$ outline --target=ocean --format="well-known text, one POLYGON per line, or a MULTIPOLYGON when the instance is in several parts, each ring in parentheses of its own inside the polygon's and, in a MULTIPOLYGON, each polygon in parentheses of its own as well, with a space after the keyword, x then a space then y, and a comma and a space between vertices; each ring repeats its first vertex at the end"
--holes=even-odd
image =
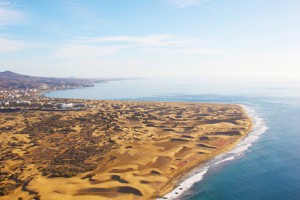
POLYGON ((49 97, 95 99, 106 99, 183 102, 207 102, 234 103, 243 105, 255 123, 253 131, 232 150, 217 157, 187 175, 177 188, 165 196, 170 199, 209 200, 213 199, 224 200, 254 200, 258 199, 289 200, 300 199, 300 84, 293 82, 279 80, 275 81, 257 80, 206 80, 198 78, 176 78, 172 79, 135 79, 100 83, 93 87, 50 92, 44 95, 49 97))

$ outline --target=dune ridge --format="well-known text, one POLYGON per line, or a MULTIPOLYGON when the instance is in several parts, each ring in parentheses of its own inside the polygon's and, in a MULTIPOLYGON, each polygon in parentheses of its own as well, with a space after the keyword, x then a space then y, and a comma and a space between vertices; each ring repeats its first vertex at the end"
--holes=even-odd
POLYGON ((4 144, 1 148, 1 167, 1 183, 0 188, 5 188, 5 195, 0 197, 0 199, 10 199, 21 197, 27 199, 38 197, 46 199, 154 199, 162 196, 173 189, 183 175, 217 155, 230 149, 240 141, 252 128, 252 122, 241 106, 229 104, 184 103, 149 102, 127 101, 95 101, 89 100, 85 103, 96 105, 96 107, 81 111, 56 112, 32 111, 13 113, 1 113, 0 141, 4 144))

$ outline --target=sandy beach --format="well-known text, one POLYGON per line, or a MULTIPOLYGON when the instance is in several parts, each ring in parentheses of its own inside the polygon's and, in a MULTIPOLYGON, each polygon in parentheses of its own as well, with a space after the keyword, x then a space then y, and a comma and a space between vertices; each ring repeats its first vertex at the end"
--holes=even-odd
POLYGON ((203 165, 216 156, 228 151, 247 135, 252 128, 252 122, 241 106, 230 104, 182 103, 123 101, 94 101, 90 100, 85 103, 96 105, 96 107, 81 111, 52 112, 42 111, 31 111, 12 113, 1 113, 1 131, 0 140, 3 145, 1 149, 1 187, 5 195, 0 197, 0 199, 15 199, 19 197, 26 199, 34 198, 53 199, 155 199, 163 196, 173 190, 190 171, 203 165))
POLYGON ((224 151, 223 153, 219 154, 212 159, 207 161, 202 165, 200 165, 186 174, 181 177, 176 188, 175 188, 170 192, 166 194, 162 197, 156 200, 168 199, 170 200, 177 199, 186 192, 191 189, 193 185, 197 182, 201 181, 210 168, 235 159, 243 154, 251 147, 254 142, 260 138, 260 137, 268 128, 265 123, 264 119, 258 116, 256 112, 252 109, 246 106, 241 105, 244 110, 251 119, 252 123, 252 127, 250 132, 235 145, 234 145, 232 149, 228 151, 224 151))

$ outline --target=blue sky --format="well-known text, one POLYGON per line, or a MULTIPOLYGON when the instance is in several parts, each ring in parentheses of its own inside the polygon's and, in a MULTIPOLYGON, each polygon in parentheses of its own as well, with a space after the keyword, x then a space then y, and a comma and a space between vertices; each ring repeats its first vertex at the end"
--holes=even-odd
POLYGON ((254 77, 288 79, 300 79, 300 0, 163 0, 36 0, 0 0, 0 71, 9 70, 29 75, 66 77, 70 76, 81 77, 155 77, 174 76, 197 77, 230 77, 249 78, 254 77))

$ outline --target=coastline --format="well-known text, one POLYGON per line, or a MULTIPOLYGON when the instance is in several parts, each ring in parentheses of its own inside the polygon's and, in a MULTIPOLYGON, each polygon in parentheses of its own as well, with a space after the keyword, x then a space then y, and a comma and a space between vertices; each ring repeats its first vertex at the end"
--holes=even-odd
POLYGON ((187 169, 181 171, 181 176, 180 174, 173 180, 163 189, 159 198, 156 198, 156 200, 169 199, 167 200, 177 199, 185 194, 185 192, 192 188, 194 184, 202 180, 204 176, 207 172, 211 166, 216 165, 231 160, 235 159, 235 157, 241 154, 249 148, 252 144, 252 143, 258 139, 260 135, 264 133, 267 129, 264 120, 257 115, 256 111, 244 105, 239 105, 246 114, 251 120, 251 126, 247 131, 247 133, 233 143, 229 145, 212 155, 205 161, 198 163, 190 165, 187 169), (238 149, 240 144, 242 147, 245 140, 246 145, 243 149, 239 150, 238 149), (251 137, 253 133, 254 138, 247 142, 246 139, 251 137), (238 150, 235 154, 234 150, 238 150))
MULTIPOLYGON (((99 84, 103 84, 111 82, 118 81, 133 80, 138 78, 114 78, 110 79, 107 79, 99 80, 92 82, 93 83, 87 86, 83 85, 81 85, 77 87, 67 88, 49 89, 48 89, 44 91, 38 92, 37 95, 39 97, 51 98, 55 98, 62 99, 59 97, 51 97, 45 96, 48 94, 53 92, 69 90, 83 89, 88 88, 92 88, 99 84)), ((68 98, 62 98, 65 99, 70 99, 68 98)), ((86 99, 84 100, 88 100, 90 99, 86 99)), ((69 98, 72 99, 74 98, 69 98)))
MULTIPOLYGON (((57 91, 71 90, 76 89, 83 89, 89 87, 95 87, 95 84, 89 86, 83 86, 68 88, 51 89, 50 89, 43 91, 38 92, 37 95, 39 97, 50 98, 52 97, 49 97, 45 96, 49 93, 57 91)), ((97 82, 96 84, 100 84, 105 83, 108 81, 105 81, 101 82, 97 82)))
MULTIPOLYGON (((180 190, 184 191, 186 190, 181 189, 180 183, 178 188, 177 186, 178 184, 187 178, 190 179, 191 173, 194 173, 199 167, 203 169, 202 171, 198 173, 200 176, 200 181, 202 177, 205 174, 208 169, 208 167, 206 167, 206 164, 209 163, 217 157, 231 150, 242 140, 250 133, 253 127, 253 123, 250 117, 243 107, 239 105, 235 104, 231 104, 231 105, 240 107, 242 112, 246 115, 247 120, 251 121, 249 126, 247 126, 247 130, 243 131, 242 135, 238 138, 234 139, 232 143, 226 145, 220 149, 200 160, 196 159, 190 162, 181 168, 171 176, 167 178, 169 179, 166 183, 162 188, 158 194, 152 194, 150 198, 154 198, 158 197, 156 195, 165 197, 177 188, 180 190)), ((57 90, 49 90, 38 95, 47 98, 52 98, 50 97, 46 97, 45 94, 49 92, 55 91, 57 90)), ((183 194, 181 192, 176 191, 172 193, 174 194, 173 195, 183 194)), ((189 103, 187 102, 171 102, 174 103, 189 103)), ((104 100, 108 102, 114 101, 115 100, 104 100)), ((205 104, 207 103, 201 102, 196 102, 201 104, 205 104)), ((221 105, 225 103, 215 103, 221 105)), ((195 182, 199 181, 199 177, 198 180, 194 181, 195 182)), ((59 99, 65 99, 63 98, 56 98, 59 99)), ((143 101, 136 101, 139 102, 145 102, 143 101)), ((94 100, 97 101, 102 101, 100 100, 94 100)), ((121 101, 124 102, 128 102, 126 101, 121 101)), ((165 102, 163 103, 167 103, 169 102, 165 102)))
MULTIPOLYGON (((209 155, 206 159, 199 161, 192 162, 184 167, 184 168, 176 173, 176 176, 171 178, 166 185, 159 194, 153 194, 153 198, 159 200, 167 198, 168 199, 175 199, 180 196, 197 182, 202 180, 203 176, 207 172, 209 167, 205 166, 213 160, 220 156, 229 152, 232 150, 253 131, 253 123, 254 119, 250 116, 246 106, 237 104, 232 104, 239 106, 244 114, 250 119, 250 126, 245 134, 232 143, 217 151, 213 154, 209 155), (188 181, 189 183, 192 178, 192 184, 188 184, 189 186, 184 190, 181 185, 188 181)), ((41 95, 46 98, 52 98, 50 97, 46 97, 45 94, 51 92, 59 90, 51 90, 41 95)), ((172 102, 175 103, 190 103, 188 102, 172 102)), ((107 101, 116 101, 114 100, 104 100, 107 101)), ((208 103, 206 102, 196 102, 199 103, 208 103)), ((216 103, 219 104, 227 104, 225 103, 216 103)), ((71 88, 74 89, 81 89, 79 88, 71 88)), ((125 100, 126 103, 129 100, 125 100)), ((136 101, 139 102, 144 102, 142 101, 136 101)), ((94 87, 94 85, 90 87, 94 87)), ((60 99, 62 98, 57 98, 60 99)), ((169 102, 164 102, 167 103, 169 102)))
MULTIPOLYGON (((150 93, 148 97, 141 97, 145 94, 139 91, 135 91, 136 98, 131 98, 130 101, 135 101, 139 100, 152 101, 179 102, 186 101, 211 102, 242 103, 247 105, 256 110, 260 116, 264 118, 269 128, 257 141, 253 142, 251 147, 244 145, 257 133, 252 133, 238 144, 239 148, 233 148, 234 154, 225 153, 225 155, 220 155, 219 161, 213 160, 193 170, 179 181, 179 186, 185 190, 183 194, 176 199, 220 199, 224 200, 236 198, 246 200, 249 193, 256 199, 264 198, 267 196, 276 199, 297 199, 298 195, 297 175, 298 170, 296 166, 298 162, 297 147, 297 133, 298 129, 296 125, 300 123, 298 115, 300 111, 298 102, 296 98, 290 99, 284 97, 278 96, 278 98, 270 97, 267 94, 274 94, 274 90, 266 90, 266 96, 254 95, 253 96, 233 95, 202 94, 202 92, 193 91, 190 87, 191 94, 169 94, 165 92, 160 96, 156 96, 150 93), (241 148, 249 148, 246 150, 241 150, 241 148)), ((59 102, 69 103, 74 99, 63 99, 63 97, 69 97, 68 93, 76 93, 78 98, 89 96, 85 94, 85 90, 92 90, 98 93, 90 98, 91 100, 95 96, 102 97, 102 91, 108 87, 108 92, 116 87, 111 87, 109 83, 89 88, 67 91, 65 90, 60 93, 53 92, 49 98, 37 98, 32 101, 48 102, 47 101, 54 103, 59 102), (103 88, 103 90, 93 89, 96 87, 103 88)), ((67 198, 72 199, 68 192, 63 185, 69 185, 76 178, 68 179, 62 179, 56 183, 62 183, 61 191, 67 198)), ((11 116, 18 120, 7 120, 11 125, 14 121, 18 121, 19 112, 15 112, 1 118, 1 120, 11 116)), ((27 200, 27 193, 17 189, 16 195, 10 199, 16 199, 20 196, 27 200)), ((76 115, 82 112, 57 112, 57 114, 76 115)), ((91 196, 83 196, 80 198, 97 199, 102 198, 95 195, 91 196)), ((18 139, 26 142, 25 134, 19 134, 18 139)), ((36 111, 44 115, 53 115, 52 113, 42 112, 36 111)), ((16 146, 13 151, 19 153, 20 147, 16 146)), ((32 190, 35 180, 30 183, 29 189, 32 190)), ((113 84, 121 85, 124 89, 122 82, 116 82, 113 84)), ((295 90, 290 92, 291 96, 298 91, 295 90)), ((49 192, 46 197, 56 194, 49 192)), ((34 113, 30 110, 22 113, 34 113)), ((0 199, 9 199, 9 197, 0 197, 0 199)), ((18 161, 12 161, 9 166, 13 164, 18 161)), ((83 102, 79 99, 74 102, 83 102)), ((95 104, 89 100, 89 104, 95 104)), ((131 97, 131 93, 126 95, 131 97)), ((1 150, 1 155, 5 152, 1 150)), ((73 198, 79 198, 77 195, 73 198)), ((48 188, 49 184, 44 187, 48 188)), ((177 83, 174 87, 178 87, 177 83)), ((115 97, 114 93, 111 97, 115 97)), ((148 180, 152 180, 151 176, 148 180)), ((17 172, 18 168, 14 171, 17 172)))

